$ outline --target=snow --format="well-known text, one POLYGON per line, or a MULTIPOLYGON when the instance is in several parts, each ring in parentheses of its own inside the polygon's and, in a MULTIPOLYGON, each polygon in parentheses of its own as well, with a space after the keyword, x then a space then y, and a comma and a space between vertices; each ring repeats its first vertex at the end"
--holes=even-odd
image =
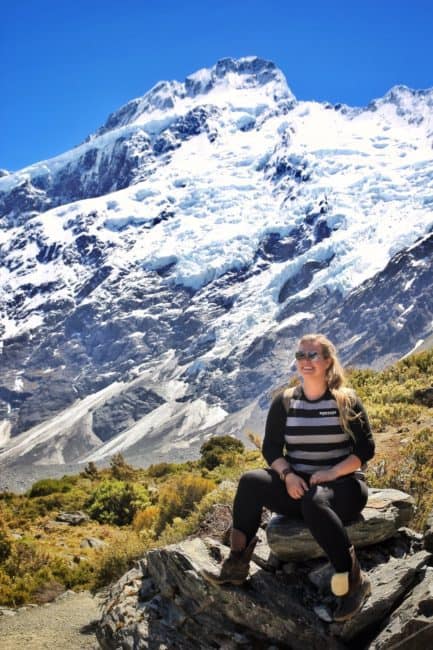
MULTIPOLYGON (((78 262, 67 266, 61 255, 48 263, 37 262, 39 244, 71 247, 75 240, 74 227, 84 218, 86 235, 95 235, 104 246, 113 273, 135 265, 148 271, 174 264, 166 281, 196 291, 193 301, 200 301, 214 282, 230 271, 253 269, 240 286, 228 287, 225 294, 235 300, 230 311, 213 319, 214 347, 195 362, 194 372, 215 357, 229 355, 234 347, 246 346, 267 332, 308 321, 313 315, 307 312, 295 313, 277 325, 276 318, 281 308, 278 299, 282 285, 301 271, 304 264, 314 261, 324 264, 304 289, 290 298, 304 298, 323 286, 345 295, 386 266, 391 257, 428 235, 433 225, 433 162, 430 150, 433 130, 433 91, 417 92, 399 86, 372 103, 371 110, 345 107, 335 111, 317 102, 296 102, 281 72, 276 69, 267 81, 259 83, 252 73, 240 73, 240 64, 221 75, 218 71, 227 64, 221 65, 195 72, 183 82, 162 82, 130 105, 137 108, 117 127, 93 135, 90 140, 61 155, 0 178, 0 193, 39 176, 53 177, 66 165, 74 165, 89 150, 96 149, 99 156, 110 153, 118 137, 144 136, 151 140, 194 107, 213 108, 208 122, 217 135, 211 143, 207 132, 185 139, 170 155, 155 159, 156 173, 123 190, 54 208, 28 220, 26 233, 38 233, 38 239, 28 236, 24 247, 14 250, 11 243, 22 229, 0 230, 2 253, 9 263, 0 267, 0 304, 26 286, 58 282, 50 297, 67 298, 95 271, 78 262), (313 242, 309 249, 293 259, 257 266, 258 249, 269 234, 285 237, 305 224, 305 216, 314 212, 332 229, 329 238, 313 242), (274 179, 275 163, 284 159, 305 172, 308 180, 295 180, 289 174, 274 179), (160 221, 161 212, 170 212, 170 217, 160 221), (281 111, 280 100, 291 106, 281 111), (326 202, 327 212, 319 214, 326 202)), ((37 294, 23 303, 18 320, 10 310, 0 315, 4 339, 42 325, 44 296, 37 294)), ((198 402, 187 417, 207 426, 223 414, 198 402)), ((143 432, 144 423, 106 448, 107 453, 122 444, 129 445, 143 432)), ((173 418, 176 408, 171 401, 159 408, 164 417, 173 418)), ((405 291, 409 290, 414 278, 406 282, 405 291)), ((186 389, 181 381, 175 391, 186 389)), ((242 59, 253 64, 254 57, 242 59)))
MULTIPOLYGON (((300 296, 305 296, 324 284, 344 294, 386 266, 389 258, 424 235, 433 222, 429 201, 433 190, 433 164, 423 130, 395 113, 395 106, 385 102, 374 112, 367 111, 344 115, 315 102, 299 102, 288 115, 273 114, 259 128, 243 132, 239 127, 271 105, 268 85, 247 89, 240 81, 229 76, 218 82, 205 97, 215 105, 215 96, 222 111, 218 120, 218 138, 211 143, 204 132, 184 142, 172 155, 170 163, 160 166, 157 174, 139 184, 102 197, 80 201, 46 212, 32 220, 42 228, 47 243, 58 242, 65 246, 73 240, 72 230, 64 225, 74 215, 97 213, 88 231, 107 243, 114 244, 111 263, 119 267, 138 260, 145 269, 158 269, 175 262, 171 277, 172 282, 199 290, 227 272, 251 266, 260 243, 269 231, 285 235, 303 222, 308 211, 326 196, 330 209, 324 218, 333 231, 330 238, 316 245, 295 260, 272 265, 271 269, 247 281, 232 313, 216 324, 217 339, 225 345, 227 338, 258 336, 271 327, 278 307, 276 298, 282 283, 300 270, 306 261, 334 258, 327 268, 320 271, 300 296), (304 162, 312 177, 299 188, 297 200, 287 205, 284 187, 279 192, 262 171, 265 164, 288 151, 283 139, 288 132, 291 138, 288 147, 293 164, 304 162), (173 211, 175 217, 151 227, 153 222, 164 207, 173 211), (402 145, 408 149, 404 165, 397 153, 402 145), (125 235, 133 230, 135 234, 132 243, 125 235), (381 135, 384 125, 389 126, 386 136, 381 135), (423 171, 419 180, 413 170, 423 171), (378 143, 387 147, 377 149, 378 143)), ((120 134, 127 135, 135 126, 130 124, 104 134, 62 156, 18 172, 20 179, 46 167, 50 174, 83 153, 83 147, 109 147, 120 134)), ((59 277, 70 290, 78 281, 73 272, 55 261, 43 267, 39 265, 24 274, 3 278, 10 291, 27 282, 38 284, 51 276, 59 277)), ((196 98, 178 98, 179 106, 171 111, 157 109, 138 118, 141 125, 149 133, 157 132, 193 106, 196 98)), ((0 185, 11 184, 17 174, 0 179, 0 185)), ((35 259, 35 248, 33 243, 24 256, 35 259)), ((200 70, 197 79, 206 81, 208 74, 200 70)))
POLYGON ((413 348, 405 355, 401 358, 403 359, 409 356, 415 352, 424 342, 424 339, 419 339, 421 340, 418 340, 413 348))

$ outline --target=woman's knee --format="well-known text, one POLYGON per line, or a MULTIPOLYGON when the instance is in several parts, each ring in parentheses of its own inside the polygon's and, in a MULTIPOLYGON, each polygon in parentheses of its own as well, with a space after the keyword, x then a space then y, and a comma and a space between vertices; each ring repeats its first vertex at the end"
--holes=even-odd
POLYGON ((265 484, 269 481, 267 470, 263 469, 257 470, 250 470, 244 473, 239 480, 239 486, 249 489, 265 484))
POLYGON ((326 493, 322 486, 315 485, 317 486, 310 487, 304 494, 301 500, 301 508, 303 516, 308 516, 315 513, 319 510, 329 505, 326 493))

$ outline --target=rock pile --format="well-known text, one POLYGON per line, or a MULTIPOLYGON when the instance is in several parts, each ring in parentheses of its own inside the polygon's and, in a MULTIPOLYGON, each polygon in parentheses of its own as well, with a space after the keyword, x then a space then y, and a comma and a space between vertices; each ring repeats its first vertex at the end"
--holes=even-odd
POLYGON ((358 556, 372 583, 372 594, 358 615, 343 624, 332 623, 333 599, 329 590, 329 580, 332 570, 326 560, 317 557, 317 549, 305 542, 306 534, 299 522, 283 541, 282 526, 290 523, 270 520, 267 533, 262 529, 248 581, 241 587, 211 585, 202 578, 203 569, 215 570, 229 552, 228 548, 211 537, 194 537, 174 545, 150 551, 142 561, 114 585, 105 604, 97 632, 99 642, 104 650, 140 650, 145 648, 199 650, 271 649, 330 650, 351 649, 390 650, 398 644, 399 650, 433 647, 433 558, 425 547, 425 537, 406 527, 413 507, 409 496, 397 491, 372 491, 362 520, 354 523, 351 533, 358 535, 358 556), (304 541, 303 556, 290 554, 289 549, 296 547, 301 536, 304 541))

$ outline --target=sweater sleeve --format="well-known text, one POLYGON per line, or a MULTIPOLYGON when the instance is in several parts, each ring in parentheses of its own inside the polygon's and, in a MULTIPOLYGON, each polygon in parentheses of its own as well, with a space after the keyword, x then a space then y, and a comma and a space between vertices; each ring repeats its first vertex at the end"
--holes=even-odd
POLYGON ((360 459, 363 464, 374 456, 375 450, 375 444, 367 414, 361 401, 358 397, 353 409, 354 412, 357 417, 350 421, 350 427, 354 437, 354 441, 352 453, 356 455, 360 459))
POLYGON ((283 403, 282 394, 275 397, 271 404, 266 421, 265 434, 262 449, 263 455, 269 466, 278 458, 281 458, 284 454, 284 436, 287 413, 283 403))

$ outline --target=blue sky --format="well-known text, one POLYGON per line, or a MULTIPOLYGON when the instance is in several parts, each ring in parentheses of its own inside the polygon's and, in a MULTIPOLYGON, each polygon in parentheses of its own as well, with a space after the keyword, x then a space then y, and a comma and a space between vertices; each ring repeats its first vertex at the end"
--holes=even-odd
POLYGON ((14 170, 70 149, 105 122, 107 115, 133 98, 142 95, 161 79, 182 79, 197 69, 214 65, 219 58, 257 55, 275 62, 285 73, 289 85, 297 98, 365 105, 397 83, 416 88, 433 87, 433 39, 431 35, 433 4, 430 0, 308 0, 304 2, 288 0, 218 0, 198 2, 194 0, 21 0, 3 4, 0 19, 0 168, 14 170))

